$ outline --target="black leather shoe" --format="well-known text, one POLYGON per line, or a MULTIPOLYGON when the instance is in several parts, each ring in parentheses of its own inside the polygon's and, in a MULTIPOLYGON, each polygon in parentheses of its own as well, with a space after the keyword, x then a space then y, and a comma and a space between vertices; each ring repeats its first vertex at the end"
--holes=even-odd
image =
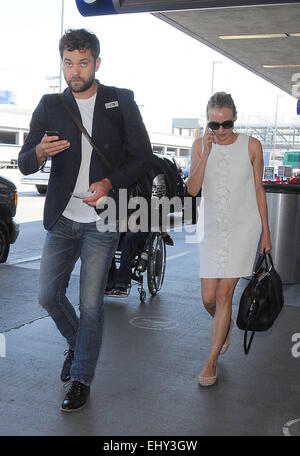
POLYGON ((86 403, 90 393, 90 387, 78 381, 72 381, 68 392, 66 395, 61 407, 61 411, 68 412, 78 411, 83 408, 86 403))
POLYGON ((61 380, 62 382, 66 382, 70 380, 71 379, 70 372, 70 371, 74 357, 74 351, 70 349, 64 352, 65 355, 67 355, 62 368, 61 375, 61 380))

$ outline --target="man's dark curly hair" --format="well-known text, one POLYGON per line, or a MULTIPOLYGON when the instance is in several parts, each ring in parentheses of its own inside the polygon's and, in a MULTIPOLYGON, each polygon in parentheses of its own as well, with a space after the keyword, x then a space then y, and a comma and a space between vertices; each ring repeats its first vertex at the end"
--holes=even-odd
POLYGON ((77 50, 82 51, 80 50, 90 49, 93 56, 95 60, 99 57, 100 53, 100 43, 98 39, 95 34, 88 31, 84 29, 68 29, 65 33, 61 38, 59 42, 59 51, 62 59, 64 50, 72 51, 77 50))

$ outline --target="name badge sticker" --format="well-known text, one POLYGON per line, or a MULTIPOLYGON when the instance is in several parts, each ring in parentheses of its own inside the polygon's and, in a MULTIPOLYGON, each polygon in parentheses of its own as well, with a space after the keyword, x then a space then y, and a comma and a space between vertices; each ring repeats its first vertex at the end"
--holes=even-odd
POLYGON ((105 108, 108 109, 114 108, 119 106, 119 105, 118 101, 112 101, 114 102, 105 103, 105 108))

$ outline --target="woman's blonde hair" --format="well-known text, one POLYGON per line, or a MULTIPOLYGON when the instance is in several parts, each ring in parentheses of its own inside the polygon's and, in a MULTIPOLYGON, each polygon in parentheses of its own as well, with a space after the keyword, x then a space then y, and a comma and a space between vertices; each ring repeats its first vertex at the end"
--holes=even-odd
POLYGON ((216 92, 216 93, 212 95, 208 102, 206 110, 207 120, 209 116, 209 110, 215 108, 220 108, 227 107, 231 109, 233 114, 233 119, 236 120, 237 114, 236 106, 235 105, 231 95, 224 92, 216 92))

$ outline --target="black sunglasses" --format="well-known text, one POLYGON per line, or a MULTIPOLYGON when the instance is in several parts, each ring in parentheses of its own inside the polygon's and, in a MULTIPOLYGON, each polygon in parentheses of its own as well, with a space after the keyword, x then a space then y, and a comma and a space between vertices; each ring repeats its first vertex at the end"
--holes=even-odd
POLYGON ((217 122, 213 121, 212 121, 208 123, 208 127, 213 130, 218 130, 221 126, 225 129, 228 129, 233 128, 234 124, 234 121, 232 120, 227 120, 222 123, 217 122))

